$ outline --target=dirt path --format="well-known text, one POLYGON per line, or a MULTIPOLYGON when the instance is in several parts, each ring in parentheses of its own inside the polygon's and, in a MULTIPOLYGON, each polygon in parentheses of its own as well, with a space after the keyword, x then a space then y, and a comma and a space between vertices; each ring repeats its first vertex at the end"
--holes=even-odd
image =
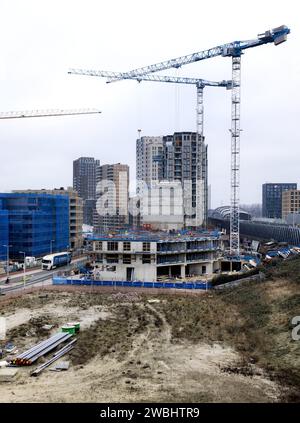
MULTIPOLYGON (((223 372, 222 367, 239 361, 239 355, 229 347, 216 343, 212 345, 183 342, 174 343, 172 339, 172 329, 163 312, 156 309, 155 305, 146 302, 135 302, 134 307, 143 317, 144 326, 140 332, 130 334, 131 346, 128 351, 111 348, 103 358, 97 355, 83 365, 71 366, 67 372, 61 373, 45 371, 37 378, 28 377, 29 369, 20 369, 20 376, 15 383, 0 384, 0 402, 112 402, 149 401, 158 402, 162 401, 195 402, 265 402, 275 401, 278 396, 278 390, 276 385, 263 376, 250 377, 223 372)), ((76 312, 78 318, 86 318, 86 327, 98 319, 118 319, 118 304, 113 304, 112 309, 93 306, 87 309, 71 307, 66 311, 64 305, 57 301, 38 310, 35 314, 55 311, 58 316, 65 310, 65 317, 76 312)), ((19 310, 18 312, 28 319, 28 314, 19 310)), ((128 311, 133 306, 127 303, 128 311)), ((14 321, 20 323, 20 316, 14 321)), ((120 307, 125 307, 121 302, 120 307)))

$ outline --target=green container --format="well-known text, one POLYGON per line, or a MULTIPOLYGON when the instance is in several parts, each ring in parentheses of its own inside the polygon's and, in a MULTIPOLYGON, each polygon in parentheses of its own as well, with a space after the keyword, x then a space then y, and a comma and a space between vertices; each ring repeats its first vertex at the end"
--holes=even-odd
POLYGON ((61 331, 62 329, 62 332, 68 333, 74 335, 75 333, 75 326, 67 325, 63 326, 62 325, 61 331))
POLYGON ((78 333, 80 329, 80 322, 70 322, 66 325, 70 326, 74 326, 75 328, 75 332, 78 333))

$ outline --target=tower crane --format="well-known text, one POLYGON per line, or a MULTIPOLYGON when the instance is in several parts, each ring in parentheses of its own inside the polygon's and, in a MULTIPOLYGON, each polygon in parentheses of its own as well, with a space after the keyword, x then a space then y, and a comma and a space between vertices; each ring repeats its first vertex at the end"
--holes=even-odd
MULTIPOLYGON (((148 75, 126 78, 138 81, 139 82, 144 81, 183 84, 195 85, 197 90, 196 126, 197 140, 197 147, 199 150, 200 161, 199 166, 197 163, 197 174, 203 182, 202 193, 203 193, 201 202, 203 221, 204 225, 207 225, 208 188, 207 183, 207 150, 204 141, 204 111, 203 94, 205 86, 220 87, 224 87, 227 89, 232 89, 232 81, 228 80, 216 81, 210 81, 203 79, 197 78, 170 76, 165 76, 153 74, 148 74, 148 75)), ((101 71, 96 70, 74 69, 70 69, 67 73, 72 74, 108 78, 107 83, 110 83, 110 79, 117 78, 123 75, 119 72, 101 71)))
POLYGON ((72 115, 93 114, 98 114, 102 112, 96 109, 69 109, 65 110, 59 109, 46 109, 44 110, 17 111, 0 112, 0 119, 8 119, 25 118, 40 117, 59 116, 72 115))
MULTIPOLYGON (((140 82, 145 81, 156 82, 171 83, 184 84, 195 85, 197 89, 197 125, 196 123, 197 133, 203 137, 203 128, 204 124, 203 115, 204 110, 203 101, 203 93, 204 87, 208 86, 215 87, 225 87, 227 90, 232 88, 232 80, 212 81, 198 78, 184 77, 170 76, 166 76, 150 74, 141 76, 134 76, 123 79, 137 80, 135 81, 140 82)), ((120 72, 115 72, 95 70, 75 69, 70 69, 67 74, 72 74, 88 76, 94 76, 99 77, 108 78, 107 83, 110 83, 112 79, 121 77, 122 73, 120 72)))
POLYGON ((233 83, 231 101, 231 200, 230 227, 230 254, 233 256, 239 256, 240 243, 239 228, 239 198, 240 176, 240 105, 241 101, 240 97, 241 75, 241 57, 245 49, 247 49, 271 43, 278 45, 286 41, 290 30, 287 26, 283 25, 258 35, 256 39, 241 41, 236 41, 184 56, 125 72, 118 76, 111 77, 110 82, 142 76, 164 70, 174 68, 179 68, 184 65, 219 56, 232 58, 232 79, 233 83))
POLYGON ((151 65, 135 69, 131 71, 121 73, 117 72, 115 76, 110 78, 110 82, 112 82, 123 79, 129 79, 132 77, 141 76, 172 68, 179 68, 184 65, 219 56, 228 57, 236 57, 241 55, 245 49, 255 47, 269 43, 274 43, 275 45, 279 45, 287 40, 287 36, 290 32, 290 30, 287 26, 283 25, 258 35, 256 39, 240 41, 236 41, 218 46, 202 51, 183 56, 151 65))

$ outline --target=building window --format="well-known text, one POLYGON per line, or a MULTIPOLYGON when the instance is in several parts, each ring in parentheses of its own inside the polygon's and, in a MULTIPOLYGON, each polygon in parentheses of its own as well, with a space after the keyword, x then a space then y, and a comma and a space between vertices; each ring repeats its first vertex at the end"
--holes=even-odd
POLYGON ((131 256, 129 255, 124 255, 123 258, 123 264, 131 264, 131 256))
POLYGON ((142 264, 150 264, 151 262, 151 256, 148 254, 143 254, 142 259, 142 264))
POLYGON ((107 263, 113 264, 111 263, 117 263, 119 262, 119 258, 117 254, 110 254, 112 255, 107 255, 106 259, 107 263))
POLYGON ((116 266, 107 266, 106 269, 107 271, 116 272, 116 266))
POLYGON ((129 242, 123 242, 123 251, 130 251, 131 249, 131 243, 129 242))
POLYGON ((150 242, 143 242, 143 252, 147 252, 150 251, 150 242))
POLYGON ((103 254, 97 254, 94 256, 94 260, 98 263, 103 263, 103 254))
POLYGON ((99 251, 100 250, 101 252, 102 248, 102 242, 101 241, 97 241, 96 243, 95 241, 95 251, 99 251))
POLYGON ((108 241, 107 243, 107 247, 108 251, 118 251, 118 242, 108 241))

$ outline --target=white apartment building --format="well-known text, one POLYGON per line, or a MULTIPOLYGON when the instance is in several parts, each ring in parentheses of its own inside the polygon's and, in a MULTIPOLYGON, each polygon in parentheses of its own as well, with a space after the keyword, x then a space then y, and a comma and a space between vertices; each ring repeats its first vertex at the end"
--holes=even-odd
POLYGON ((106 164, 99 167, 99 170, 96 176, 97 183, 96 194, 97 201, 96 206, 96 211, 94 214, 94 228, 96 232, 112 229, 119 229, 129 224, 128 206, 129 202, 129 165, 118 163, 116 164, 106 164))
POLYGON ((136 177, 137 181, 144 181, 147 185, 151 185, 152 181, 157 181, 163 179, 163 138, 159 136, 157 137, 142 137, 136 141, 136 177))
POLYGON ((204 138, 199 139, 199 136, 194 132, 177 132, 172 135, 160 137, 142 137, 136 141, 136 161, 137 193, 141 199, 140 205, 141 217, 141 223, 150 225, 154 229, 179 229, 184 227, 196 228, 207 225, 208 190, 207 183, 207 147, 204 142, 204 138), (157 194, 151 195, 148 190, 154 190, 163 183, 165 185, 160 189, 164 190, 168 183, 170 188, 172 184, 181 186, 184 205, 182 218, 178 219, 171 215, 169 217, 169 222, 166 214, 160 215, 155 217, 147 212, 149 203, 148 195, 155 203, 157 194))

